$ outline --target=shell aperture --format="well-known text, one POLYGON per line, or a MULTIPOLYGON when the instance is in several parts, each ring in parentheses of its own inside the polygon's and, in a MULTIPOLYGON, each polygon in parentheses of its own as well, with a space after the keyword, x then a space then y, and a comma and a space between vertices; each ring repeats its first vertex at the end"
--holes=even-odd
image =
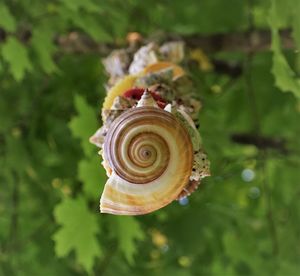
MULTIPOLYGON (((137 215, 149 213, 159 209, 176 200, 187 196, 196 190, 203 178, 209 175, 209 162, 203 148, 200 135, 195 125, 195 121, 201 104, 194 94, 192 85, 183 69, 169 60, 154 62, 158 58, 150 59, 146 57, 142 62, 136 62, 150 51, 137 51, 133 63, 137 64, 133 75, 115 78, 111 66, 110 69, 112 86, 103 105, 102 112, 103 126, 91 137, 90 141, 100 148, 104 167, 109 177, 105 185, 100 201, 100 212, 121 215, 137 215)), ((173 54, 177 55, 176 60, 182 56, 182 48, 179 56, 176 50, 176 42, 167 56, 171 59, 173 54)), ((151 46, 151 56, 155 53, 156 48, 151 46)), ((164 55, 169 47, 163 47, 164 55)), ((116 58, 116 52, 109 58, 116 58)))

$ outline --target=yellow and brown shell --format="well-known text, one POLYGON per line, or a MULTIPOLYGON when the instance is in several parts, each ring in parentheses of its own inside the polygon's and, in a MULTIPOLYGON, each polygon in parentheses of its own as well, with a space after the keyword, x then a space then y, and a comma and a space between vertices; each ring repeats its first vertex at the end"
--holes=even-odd
MULTIPOLYGON (((199 133, 188 111, 192 108, 189 104, 196 100, 186 91, 187 97, 182 97, 182 87, 180 93, 176 91, 176 79, 185 76, 185 72, 181 67, 166 60, 158 61, 154 51, 155 47, 151 45, 138 53, 133 62, 139 66, 146 65, 138 72, 134 71, 134 75, 128 75, 118 81, 109 91, 103 104, 102 111, 103 126, 91 138, 91 142, 100 147, 104 166, 108 176, 100 201, 100 212, 121 215, 137 215, 149 213, 159 209, 177 199, 190 195, 198 186, 202 178, 209 175, 209 162, 203 150, 199 133), (149 47, 152 57, 146 57, 144 61, 138 59, 149 47), (169 74, 166 70, 171 71, 171 76, 166 80, 169 74), (142 83, 145 87, 135 87, 142 83), (165 97, 164 91, 168 91, 168 96, 165 97), (158 90, 158 87, 168 88, 158 90), (152 85, 147 88, 148 83, 152 85)), ((176 44, 172 44, 169 54, 167 47, 163 47, 165 57, 175 56, 172 60, 177 60, 183 55, 182 46, 176 53, 176 44)))

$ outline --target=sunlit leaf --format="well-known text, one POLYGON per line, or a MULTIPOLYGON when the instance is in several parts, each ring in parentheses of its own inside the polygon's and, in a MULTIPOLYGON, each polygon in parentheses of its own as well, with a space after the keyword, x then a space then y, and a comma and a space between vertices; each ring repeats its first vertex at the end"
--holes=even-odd
POLYGON ((2 48, 2 54, 5 61, 9 64, 10 70, 10 71, 17 81, 18 81, 22 80, 24 76, 26 71, 31 71, 32 69, 31 61, 30 61, 26 47, 19 42, 16 38, 12 37, 10 37, 5 43, 2 48))
POLYGON ((33 36, 31 41, 32 45, 36 52, 38 56, 38 60, 42 67, 45 72, 49 74, 50 73, 57 71, 58 69, 56 65, 53 60, 52 56, 56 48, 54 44, 52 31, 44 28, 38 28, 34 30, 33 36))
POLYGON ((106 181, 106 175, 105 171, 102 166, 100 156, 94 155, 94 156, 88 159, 82 159, 79 164, 78 171, 78 175, 79 179, 83 182, 83 189, 86 195, 90 198, 97 200, 99 199, 100 195, 106 181))
POLYGON ((90 273, 96 258, 102 256, 102 250, 97 239, 96 235, 99 234, 100 230, 96 215, 89 211, 83 198, 80 197, 75 199, 66 198, 58 205, 56 207, 54 211, 54 215, 57 222, 61 227, 58 230, 53 236, 53 240, 55 241, 55 251, 58 257, 62 257, 67 256, 73 249, 75 252, 77 261, 90 273))
POLYGON ((10 32, 14 32, 16 29, 16 21, 14 17, 11 13, 7 6, 3 3, 0 3, 0 27, 3 27, 6 31, 10 32))
POLYGON ((270 25, 272 29, 272 43, 271 48, 273 52, 273 61, 272 72, 275 78, 275 82, 277 87, 281 89, 284 92, 291 92, 298 98, 300 98, 300 78, 296 76, 296 74, 290 66, 281 49, 279 31, 278 26, 280 26, 280 22, 277 20, 276 11, 276 2, 273 2, 272 8, 270 14, 270 25))
POLYGON ((95 153, 95 149, 93 145, 90 144, 89 139, 97 128, 97 124, 96 115, 94 109, 89 106, 86 102, 84 98, 80 96, 75 96, 75 106, 78 114, 73 117, 69 124, 70 129, 75 137, 80 139, 82 147, 84 151, 88 156, 92 153, 95 153))

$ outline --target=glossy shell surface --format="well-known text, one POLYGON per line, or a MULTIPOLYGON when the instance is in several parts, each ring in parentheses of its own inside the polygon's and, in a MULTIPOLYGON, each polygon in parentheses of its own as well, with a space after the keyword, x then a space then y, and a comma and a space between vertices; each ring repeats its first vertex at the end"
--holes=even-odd
POLYGON ((118 214, 143 214, 151 212, 165 206, 176 198, 189 181, 193 164, 193 148, 191 140, 185 128, 173 114, 156 107, 143 106, 134 108, 125 112, 113 122, 105 138, 104 147, 104 157, 108 165, 111 169, 112 173, 105 186, 100 202, 100 212, 118 214))

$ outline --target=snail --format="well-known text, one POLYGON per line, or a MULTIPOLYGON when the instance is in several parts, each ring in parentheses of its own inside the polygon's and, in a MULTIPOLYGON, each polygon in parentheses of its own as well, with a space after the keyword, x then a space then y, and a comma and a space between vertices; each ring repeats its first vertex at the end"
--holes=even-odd
MULTIPOLYGON (((176 80, 185 76, 184 70, 179 66, 167 61, 150 63, 147 58, 146 66, 133 75, 129 75, 120 80, 110 89, 103 105, 102 112, 103 126, 90 138, 91 142, 101 148, 102 162, 108 177, 100 201, 100 212, 121 215, 138 215, 150 213, 163 207, 175 200, 189 195, 196 190, 202 179, 209 175, 209 162, 204 152, 200 135, 191 116, 193 109, 189 103, 196 100, 186 92, 186 98, 182 97, 182 86, 180 91, 176 91, 176 80), (155 90, 164 86, 164 90, 155 90), (163 91, 172 91, 167 94, 163 91)), ((137 63, 141 56, 139 51, 133 62, 137 63)), ((164 47, 166 57, 171 55, 174 50, 174 44, 169 55, 164 47)), ((140 61, 140 67, 144 61, 140 61)))

